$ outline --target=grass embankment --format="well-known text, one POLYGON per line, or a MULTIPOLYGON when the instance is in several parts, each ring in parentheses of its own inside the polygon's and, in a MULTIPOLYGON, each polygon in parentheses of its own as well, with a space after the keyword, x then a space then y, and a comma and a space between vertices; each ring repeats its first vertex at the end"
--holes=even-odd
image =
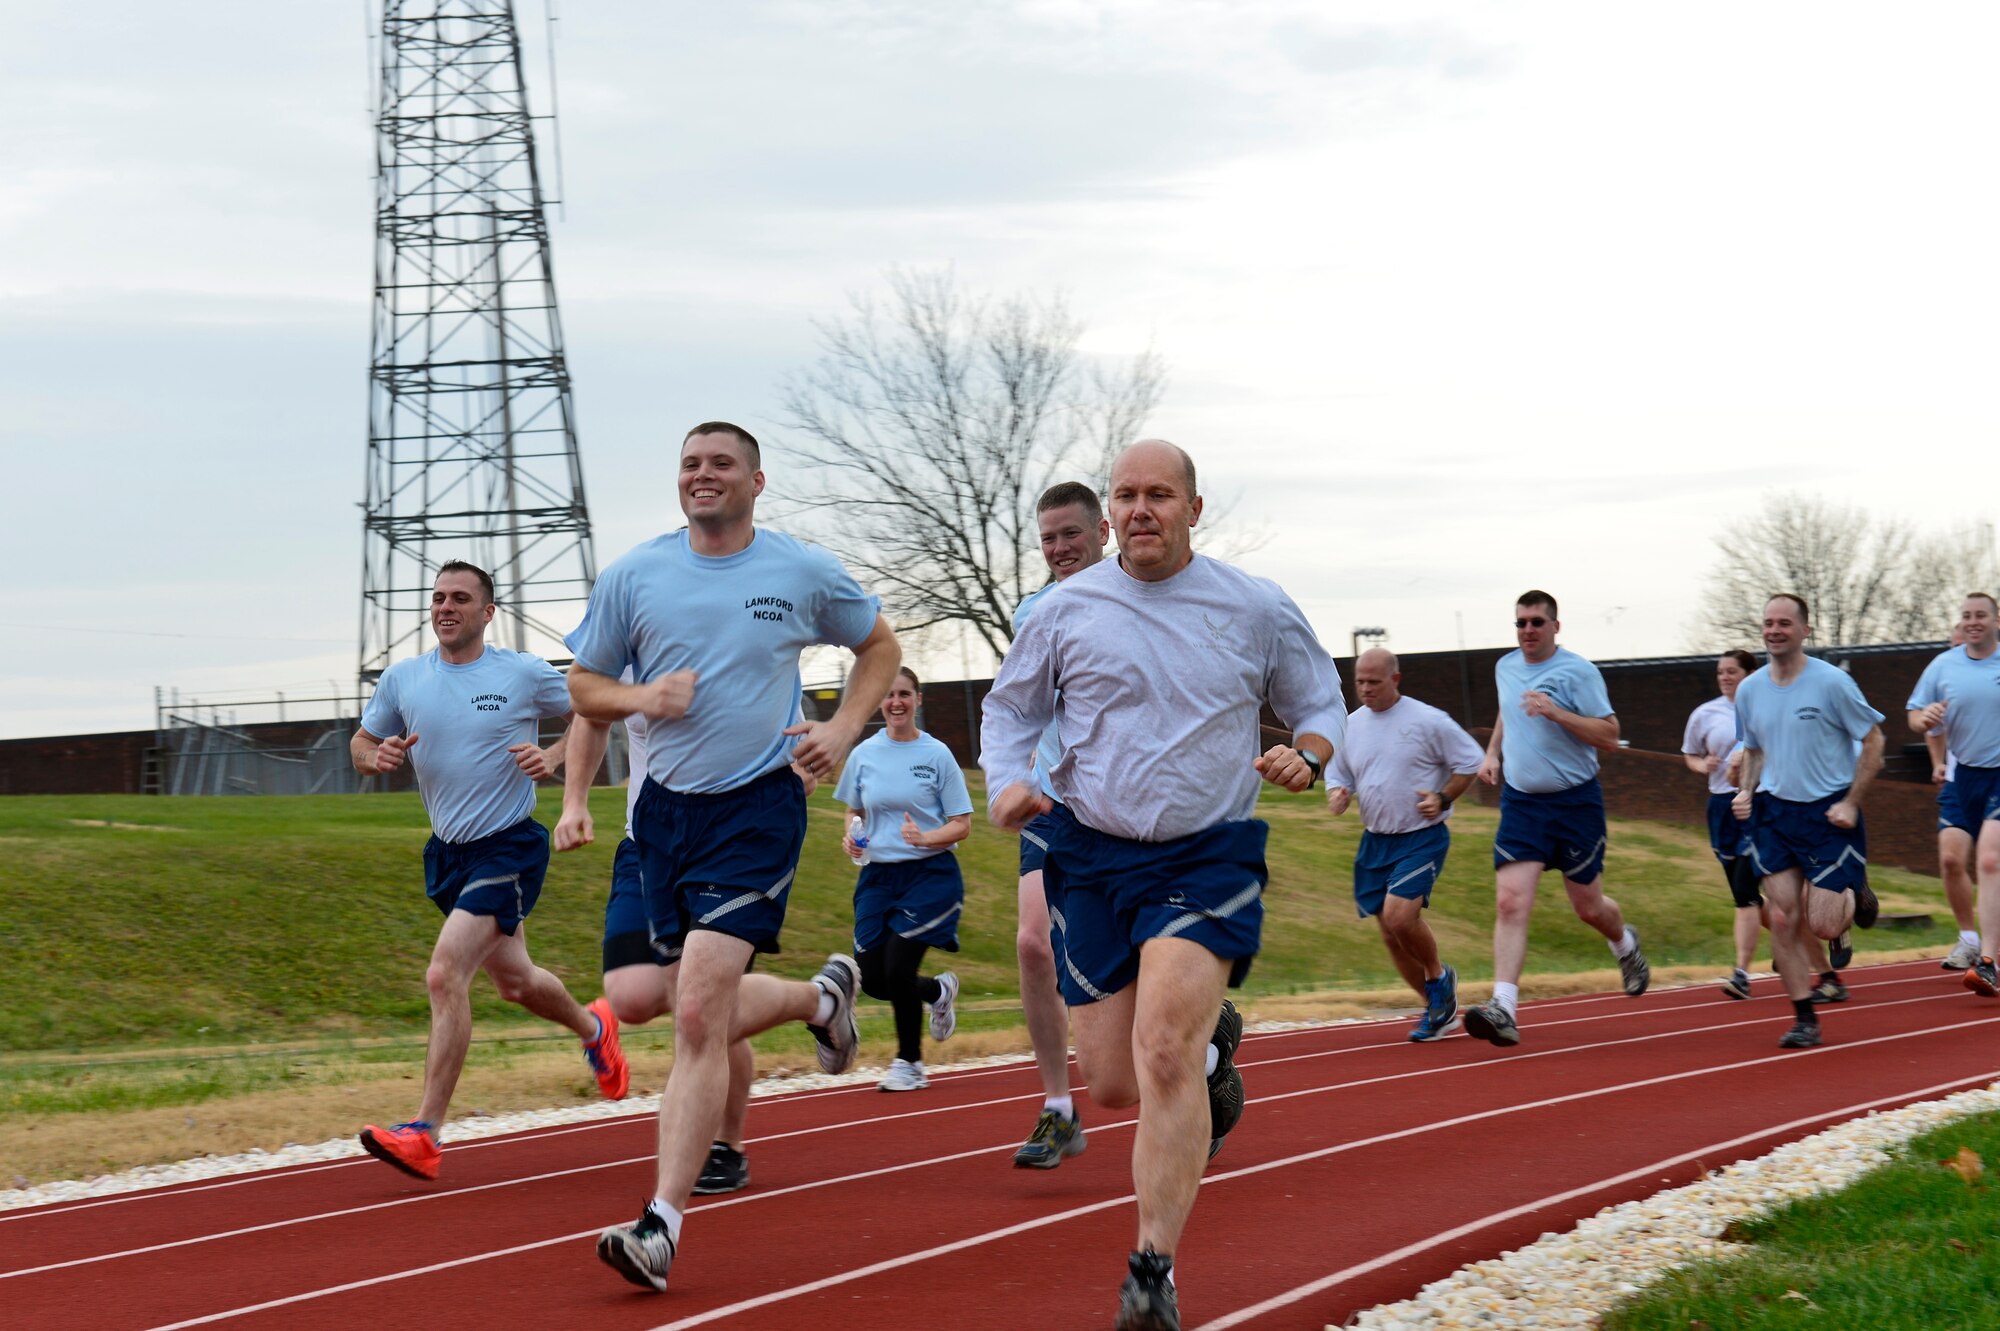
MULTIPOLYGON (((440 919, 421 892, 422 807, 414 795, 261 798, 17 797, 0 800, 0 843, 9 867, 0 971, 0 1182, 94 1172, 124 1164, 331 1136, 361 1118, 407 1114, 420 1068, 429 1012, 421 978, 440 919)), ((1265 1017, 1411 1006, 1369 922, 1355 918, 1349 882, 1358 821, 1328 817, 1320 796, 1269 794, 1261 807, 1272 828, 1264 948, 1239 1003, 1265 1017)), ((1642 934, 1657 975, 1683 965, 1718 974, 1729 964, 1727 895, 1698 827, 1614 823, 1606 879, 1642 934)), ((958 1056, 1021 1048, 1014 955, 1016 841, 978 819, 960 854, 968 887, 961 952, 947 962, 964 980, 961 1033, 945 1051, 958 1056)), ((484 982, 474 984, 475 1047, 454 1112, 508 1109, 595 1097, 570 1038, 500 1002, 484 982)), ((556 858, 528 929, 534 956, 582 997, 597 993, 602 913, 623 812, 622 791, 594 792, 597 844, 556 858)), ((784 954, 759 960, 771 972, 803 978, 851 941, 852 868, 839 849, 840 813, 825 790, 813 798, 808 841, 788 913, 784 954)), ((1455 816, 1457 843, 1430 912, 1441 945, 1474 994, 1490 972, 1492 811, 1464 805, 1455 816)), ((1537 903, 1527 993, 1616 983, 1603 940, 1573 918, 1553 883, 1537 903)), ((1886 909, 1921 909, 1947 920, 1936 881, 1890 870, 1875 876, 1886 909)), ((672 1037, 666 1025, 626 1033, 639 1088, 658 1088, 672 1037)), ((766 1070, 810 1067, 810 1038, 793 1026, 758 1039, 766 1070)), ((1951 929, 1859 935, 1863 949, 1949 946, 1951 929)), ((864 1009, 865 1056, 887 1058, 887 1011, 864 1009)), ((537 815, 553 825, 557 800, 548 793, 537 815)))
POLYGON ((1638 1299, 1609 1313, 1602 1322, 1607 1331, 1689 1331, 1694 1328, 1782 1331, 1851 1327, 1883 1331, 1927 1331, 1990 1324, 1994 1291, 2000 1288, 2000 1200, 1992 1170, 2000 1164, 2000 1114, 1972 1116, 1911 1140, 1892 1162, 1837 1193, 1791 1204, 1728 1235, 1751 1247, 1724 1260, 1695 1264, 1672 1273, 1638 1299))

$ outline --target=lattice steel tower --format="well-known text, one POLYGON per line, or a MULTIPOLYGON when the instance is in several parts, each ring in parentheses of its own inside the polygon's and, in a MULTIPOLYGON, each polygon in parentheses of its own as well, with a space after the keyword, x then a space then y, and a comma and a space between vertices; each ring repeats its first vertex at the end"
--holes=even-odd
POLYGON ((426 649, 428 601, 437 567, 451 558, 464 558, 493 571, 500 609, 487 641, 546 654, 560 649, 559 636, 577 623, 596 573, 519 39, 511 0, 385 0, 380 38, 377 229, 360 662, 360 679, 370 683, 394 660, 426 649))

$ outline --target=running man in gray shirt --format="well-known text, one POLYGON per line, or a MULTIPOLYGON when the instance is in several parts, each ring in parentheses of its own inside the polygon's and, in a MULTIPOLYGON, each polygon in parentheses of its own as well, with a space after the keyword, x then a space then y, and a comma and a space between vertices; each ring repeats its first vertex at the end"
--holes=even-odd
POLYGON ((1105 1107, 1140 1107, 1132 1160, 1139 1229, 1116 1325, 1127 1330, 1180 1327, 1171 1267, 1204 1167, 1242 1111, 1242 1080, 1231 1062, 1243 1023, 1223 992, 1245 976, 1259 944, 1267 826, 1252 817, 1262 781, 1303 792, 1331 758, 1346 723, 1336 670, 1300 611, 1276 585, 1191 552, 1191 533, 1202 512, 1192 460, 1174 444, 1145 440, 1126 449, 1113 465, 1109 503, 1120 555, 1069 577, 1017 636, 984 705, 981 754, 994 824, 1016 831, 1039 813, 1052 814, 1045 873, 1059 977, 1091 1098, 1105 1107), (1059 804, 1042 794, 1030 765, 1038 738, 1052 718, 1059 721, 1063 754, 1049 773, 1059 804), (1258 752, 1258 714, 1266 701, 1294 730, 1293 743, 1258 752))
POLYGON ((1451 846, 1448 821, 1452 804, 1468 789, 1484 758, 1479 744, 1441 710, 1400 693, 1398 659, 1384 648, 1370 648, 1355 660, 1355 688, 1363 706, 1350 714, 1345 745, 1327 772, 1329 810, 1338 817, 1357 799, 1365 828, 1354 867, 1354 892, 1361 916, 1374 916, 1398 974, 1425 1000, 1425 1013, 1408 1038, 1419 1043, 1442 1039, 1460 1024, 1454 969, 1442 963, 1435 938, 1422 916, 1451 846))

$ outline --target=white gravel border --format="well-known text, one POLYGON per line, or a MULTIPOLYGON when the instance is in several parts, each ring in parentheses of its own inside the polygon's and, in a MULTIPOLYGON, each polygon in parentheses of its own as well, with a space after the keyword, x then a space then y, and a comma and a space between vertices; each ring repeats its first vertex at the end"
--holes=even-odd
POLYGON ((1918 1135, 1965 1115, 2000 1110, 2000 1081, 1992 1085, 1861 1117, 1787 1144, 1758 1159, 1738 1162, 1691 1184, 1601 1210, 1566 1233, 1544 1233, 1537 1242, 1466 1267, 1423 1288, 1413 1299, 1360 1311, 1347 1325, 1377 1331, 1413 1331, 1594 1328, 1602 1314, 1681 1264, 1731 1255, 1745 1247, 1719 1238, 1728 1224, 1766 1214, 1793 1200, 1842 1189, 1863 1174, 1889 1162, 1892 1150, 1918 1135))

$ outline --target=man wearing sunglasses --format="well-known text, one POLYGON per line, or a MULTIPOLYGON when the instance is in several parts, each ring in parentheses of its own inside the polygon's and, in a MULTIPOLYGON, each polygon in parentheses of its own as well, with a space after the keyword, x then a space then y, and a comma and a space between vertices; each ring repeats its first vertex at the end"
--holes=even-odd
POLYGON ((1598 751, 1618 748, 1620 729, 1599 671, 1590 661, 1555 644, 1560 627, 1555 597, 1533 589, 1518 598, 1515 617, 1518 648, 1495 664, 1499 711, 1479 778, 1501 787, 1501 817, 1494 845, 1496 904, 1493 998, 1465 1011, 1466 1032, 1501 1047, 1519 1044, 1516 1008, 1531 912, 1542 872, 1557 868, 1577 917, 1604 935, 1618 961, 1625 993, 1636 998, 1645 992, 1651 975, 1635 934, 1601 884, 1607 827, 1598 775, 1598 751))

